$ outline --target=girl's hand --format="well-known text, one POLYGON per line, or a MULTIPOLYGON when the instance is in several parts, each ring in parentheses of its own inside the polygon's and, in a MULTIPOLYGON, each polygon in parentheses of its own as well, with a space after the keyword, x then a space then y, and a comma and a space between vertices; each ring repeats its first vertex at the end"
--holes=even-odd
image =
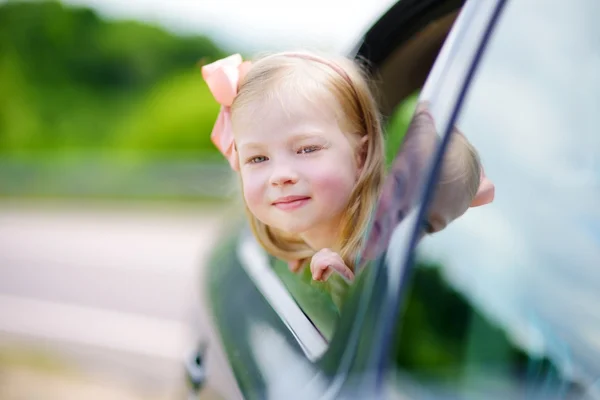
POLYGON ((327 281, 333 272, 337 272, 348 281, 354 280, 354 275, 351 269, 345 265, 344 261, 337 253, 325 248, 316 253, 311 259, 310 268, 313 280, 320 281, 327 281))

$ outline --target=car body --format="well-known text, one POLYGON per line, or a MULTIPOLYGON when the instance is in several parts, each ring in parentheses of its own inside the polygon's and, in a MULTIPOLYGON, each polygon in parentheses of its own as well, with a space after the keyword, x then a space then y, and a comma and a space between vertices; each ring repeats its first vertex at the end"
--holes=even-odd
POLYGON ((328 326, 327 313, 317 306, 312 309, 293 295, 292 281, 260 247, 246 228, 223 241, 211 259, 207 281, 210 306, 219 337, 241 395, 246 399, 499 398, 600 398, 600 142, 598 110, 600 106, 600 30, 593 20, 600 12, 597 0, 535 2, 531 0, 508 1, 400 0, 383 15, 356 46, 353 56, 368 60, 379 82, 383 114, 387 116, 420 90, 419 100, 428 102, 440 140, 419 179, 417 202, 394 228, 383 254, 360 272, 339 315, 328 326), (478 150, 487 174, 496 184, 496 198, 492 204, 470 210, 441 232, 419 240, 450 137, 457 124, 478 150))

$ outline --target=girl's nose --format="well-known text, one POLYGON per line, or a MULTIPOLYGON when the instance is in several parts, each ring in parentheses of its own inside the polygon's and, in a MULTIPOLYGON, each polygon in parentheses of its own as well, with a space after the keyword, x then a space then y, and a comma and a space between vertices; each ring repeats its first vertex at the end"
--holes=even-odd
POLYGON ((274 186, 281 186, 291 184, 295 184, 298 180, 298 175, 293 169, 288 166, 279 165, 275 167, 270 179, 270 184, 274 186))

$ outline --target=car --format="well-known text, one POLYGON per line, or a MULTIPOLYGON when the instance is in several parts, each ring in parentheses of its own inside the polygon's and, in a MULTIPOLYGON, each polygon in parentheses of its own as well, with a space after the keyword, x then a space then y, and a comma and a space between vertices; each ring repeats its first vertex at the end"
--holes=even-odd
MULTIPOLYGON (((421 172, 414 205, 393 227, 382 254, 359 272, 341 311, 330 307, 315 285, 308 285, 263 251, 246 228, 224 239, 211 258, 207 281, 210 306, 219 340, 210 346, 222 346, 240 395, 247 399, 517 399, 600 399, 600 90, 600 25, 595 21, 600 12, 598 0, 559 1, 511 0, 399 0, 374 24, 357 45, 352 55, 367 62, 378 82, 383 115, 389 117, 388 144, 393 147, 391 164, 406 128, 398 113, 412 115, 417 103, 427 103, 440 141, 421 172), (494 202, 468 211, 442 231, 423 237, 423 223, 433 197, 449 143, 458 126, 477 150, 488 176, 496 185, 494 202)), ((188 365, 191 379, 199 388, 203 381, 203 368, 212 368, 199 352, 188 365)))

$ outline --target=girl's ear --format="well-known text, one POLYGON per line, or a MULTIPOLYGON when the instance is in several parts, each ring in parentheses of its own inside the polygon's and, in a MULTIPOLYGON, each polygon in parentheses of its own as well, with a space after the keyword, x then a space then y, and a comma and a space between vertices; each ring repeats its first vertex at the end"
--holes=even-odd
POLYGON ((357 161, 358 171, 361 172, 364 166, 368 152, 368 139, 367 135, 365 135, 360 138, 357 148, 357 161))

